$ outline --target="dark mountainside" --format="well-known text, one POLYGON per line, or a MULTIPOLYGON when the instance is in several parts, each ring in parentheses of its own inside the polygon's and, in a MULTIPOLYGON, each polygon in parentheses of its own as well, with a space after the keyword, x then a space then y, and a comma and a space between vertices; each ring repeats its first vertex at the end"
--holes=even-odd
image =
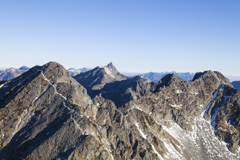
POLYGON ((240 81, 233 81, 232 83, 233 87, 239 90, 240 90, 240 81))
POLYGON ((128 77, 123 75, 119 72, 117 70, 113 65, 114 64, 110 63, 106 66, 102 67, 97 67, 91 70, 80 74, 73 77, 75 79, 89 91, 88 93, 91 95, 90 91, 93 91, 102 89, 105 85, 105 84, 110 83, 117 81, 120 81, 128 79, 128 77))
POLYGON ((150 72, 148 73, 140 75, 152 81, 158 83, 161 78, 168 74, 172 74, 173 73, 177 76, 184 80, 186 80, 191 81, 194 76, 194 73, 187 72, 185 73, 167 72, 159 72, 161 73, 155 72, 150 72))
POLYGON ((132 78, 122 75, 115 67, 112 63, 111 63, 103 67, 97 67, 85 73, 80 74, 74 77, 78 82, 86 88, 89 95, 93 98, 97 95, 101 95, 103 98, 111 100, 115 103, 117 107, 119 107, 123 105, 132 100, 136 100, 140 98, 142 96, 151 91, 154 91, 157 84, 141 76, 137 76, 132 78))
POLYGON ((27 66, 23 66, 18 69, 13 68, 9 68, 5 70, 0 70, 0 80, 9 80, 14 78, 20 75, 25 72, 29 69, 27 66))
MULTIPOLYGON (((9 160, 15 159, 36 160, 65 159, 72 160, 93 159, 102 160, 141 159, 146 160, 171 159, 240 159, 239 141, 240 121, 240 91, 233 88, 230 82, 221 73, 209 71, 198 73, 194 76, 193 81, 185 81, 173 74, 166 75, 156 84, 152 85, 150 81, 140 77, 129 79, 123 76, 116 77, 114 70, 95 68, 94 72, 86 72, 83 77, 85 84, 79 84, 59 63, 51 62, 41 66, 35 66, 17 78, 4 82, 0 86, 0 159, 9 160), (129 94, 137 95, 137 98, 128 100, 123 106, 117 107, 113 101, 104 98, 103 87, 106 93, 110 92, 113 84, 121 82, 115 92, 121 89, 126 90, 129 86, 129 94), (100 95, 91 98, 88 94, 86 89, 81 85, 85 85, 95 91, 100 91, 100 95), (108 74, 98 78, 93 76, 100 75, 101 72, 111 74, 109 82, 105 79, 108 74), (147 85, 148 89, 144 90, 147 85)), ((125 91, 119 98, 120 102, 124 97, 125 91)), ((114 96, 114 102, 118 97, 114 96)), ((112 64, 108 67, 113 68, 112 64)))

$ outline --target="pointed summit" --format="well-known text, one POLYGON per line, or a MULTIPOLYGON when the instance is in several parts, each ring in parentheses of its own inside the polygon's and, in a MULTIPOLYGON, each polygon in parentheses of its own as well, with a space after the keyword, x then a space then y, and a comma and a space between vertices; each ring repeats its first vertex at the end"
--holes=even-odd
POLYGON ((112 62, 111 62, 106 66, 110 68, 113 67, 115 68, 112 62))
POLYGON ((111 61, 109 64, 104 67, 105 68, 107 68, 111 70, 109 71, 115 72, 119 72, 113 64, 111 61))
POLYGON ((91 91, 94 90, 99 90, 104 87, 105 84, 107 83, 111 83, 117 81, 126 80, 127 78, 127 77, 121 74, 115 67, 112 62, 107 65, 103 67, 97 67, 91 70, 80 74, 75 76, 74 78, 87 89, 89 94, 91 95, 91 91))

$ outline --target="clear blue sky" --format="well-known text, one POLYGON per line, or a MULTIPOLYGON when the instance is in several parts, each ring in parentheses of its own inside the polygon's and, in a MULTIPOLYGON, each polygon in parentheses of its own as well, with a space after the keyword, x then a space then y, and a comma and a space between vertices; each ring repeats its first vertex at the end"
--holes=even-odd
POLYGON ((240 75, 240 0, 73 0, 69 1, 65 0, 0 0, 0 52, 1 62, 0 67, 18 67, 25 65, 32 67, 37 64, 42 65, 50 61, 54 61, 58 62, 67 68, 73 67, 74 68, 103 66, 111 62, 121 71, 137 71, 144 72, 153 71, 162 72, 160 71, 194 72, 208 70, 216 70, 221 72, 226 75, 240 75))

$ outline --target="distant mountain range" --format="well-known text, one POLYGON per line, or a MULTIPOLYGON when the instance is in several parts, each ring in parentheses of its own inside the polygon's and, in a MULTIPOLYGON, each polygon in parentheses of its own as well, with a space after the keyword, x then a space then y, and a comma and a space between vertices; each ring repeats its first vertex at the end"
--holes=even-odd
POLYGON ((142 76, 149 79, 150 80, 155 82, 158 83, 162 77, 168 74, 174 73, 175 75, 184 80, 188 80, 188 81, 192 80, 193 76, 194 78, 195 73, 186 72, 186 73, 169 72, 168 72, 148 72, 150 73, 141 74, 141 76, 142 76))
POLYGON ((91 70, 93 68, 91 68, 84 67, 79 69, 71 68, 67 69, 67 70, 70 74, 72 77, 77 75, 78 74, 91 70))
POLYGON ((28 68, 30 67, 24 66, 23 66, 18 69, 13 68, 9 68, 4 70, 0 70, 0 80, 9 80, 14 78, 20 75, 30 69, 28 68))

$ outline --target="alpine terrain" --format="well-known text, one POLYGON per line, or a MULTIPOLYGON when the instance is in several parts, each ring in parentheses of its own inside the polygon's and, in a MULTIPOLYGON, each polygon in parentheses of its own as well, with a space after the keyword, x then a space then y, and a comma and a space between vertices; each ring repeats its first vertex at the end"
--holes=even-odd
POLYGON ((5 70, 0 70, 0 80, 9 80, 14 78, 20 75, 25 72, 29 69, 27 66, 23 66, 18 69, 13 68, 9 68, 5 70))
POLYGON ((97 67, 92 70, 77 75, 72 78, 68 71, 61 65, 55 62, 50 62, 42 66, 35 66, 20 76, 10 80, 0 82, 0 159, 7 160, 17 159, 36 160, 66 159, 71 160, 95 159, 100 160, 126 160, 131 159, 136 160, 141 159, 145 160, 200 159, 240 159, 240 152, 239 148, 240 142, 240 91, 234 88, 227 78, 219 72, 208 71, 196 73, 191 81, 183 80, 174 74, 167 74, 157 83, 151 81, 140 76, 129 78, 119 73, 112 63, 104 67, 97 67))

